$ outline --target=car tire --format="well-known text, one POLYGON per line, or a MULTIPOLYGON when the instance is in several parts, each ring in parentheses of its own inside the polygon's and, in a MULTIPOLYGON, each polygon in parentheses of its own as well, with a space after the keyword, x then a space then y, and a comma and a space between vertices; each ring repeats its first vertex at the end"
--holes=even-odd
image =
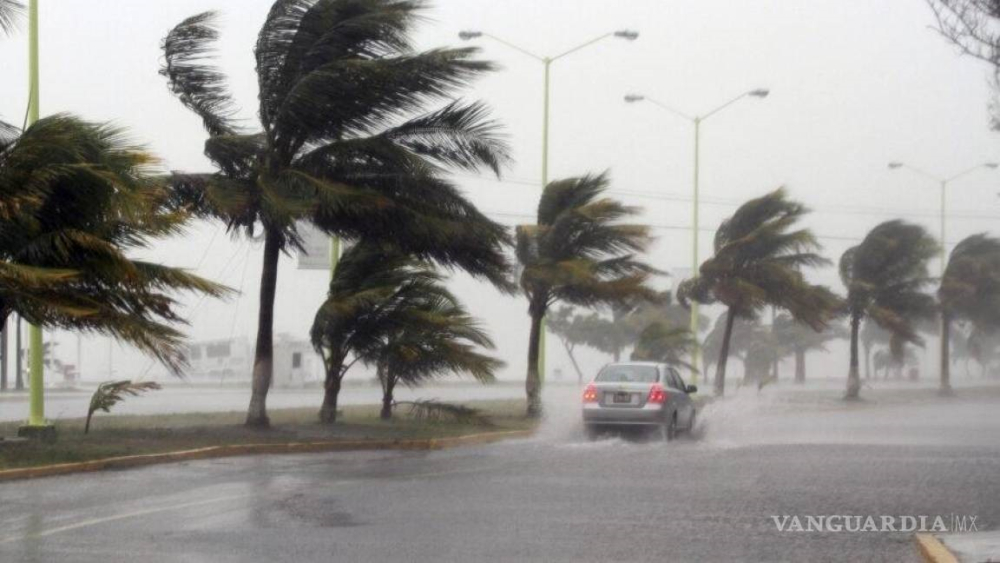
POLYGON ((599 435, 599 430, 597 426, 589 424, 584 426, 584 432, 585 436, 588 441, 594 441, 598 439, 599 435))
POLYGON ((659 430, 659 434, 662 440, 666 442, 670 442, 676 437, 677 427, 677 418, 675 412, 668 420, 662 424, 659 430))

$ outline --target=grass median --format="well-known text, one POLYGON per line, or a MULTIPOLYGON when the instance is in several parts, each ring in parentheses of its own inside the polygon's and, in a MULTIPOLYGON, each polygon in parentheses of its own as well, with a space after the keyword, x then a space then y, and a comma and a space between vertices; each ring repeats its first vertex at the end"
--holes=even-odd
MULTIPOLYGON (((429 420, 412 416, 405 405, 400 406, 393 421, 379 420, 379 406, 345 406, 336 425, 317 424, 317 408, 278 409, 270 412, 272 428, 267 430, 248 429, 242 425, 245 416, 243 412, 200 413, 132 416, 128 415, 95 415, 89 435, 83 433, 84 419, 67 419, 56 422, 60 438, 54 445, 31 442, 0 442, 0 470, 104 459, 114 457, 180 451, 212 446, 239 444, 264 444, 372 440, 407 440, 454 437, 491 432, 534 429, 536 422, 525 417, 524 400, 493 400, 462 403, 477 410, 484 416, 482 421, 429 420)), ((14 436, 20 423, 0 423, 0 436, 14 436)))

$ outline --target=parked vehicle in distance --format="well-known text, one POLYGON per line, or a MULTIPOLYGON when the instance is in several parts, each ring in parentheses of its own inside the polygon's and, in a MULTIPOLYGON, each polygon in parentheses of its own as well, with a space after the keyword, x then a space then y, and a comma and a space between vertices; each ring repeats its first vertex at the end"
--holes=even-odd
POLYGON ((672 440, 679 431, 690 431, 694 426, 696 411, 690 395, 698 390, 695 385, 685 385, 677 370, 669 365, 651 362, 620 362, 606 365, 586 387, 583 394, 582 412, 585 429, 589 437, 594 438, 603 427, 619 427, 628 426, 647 427, 656 431, 663 440, 672 440))

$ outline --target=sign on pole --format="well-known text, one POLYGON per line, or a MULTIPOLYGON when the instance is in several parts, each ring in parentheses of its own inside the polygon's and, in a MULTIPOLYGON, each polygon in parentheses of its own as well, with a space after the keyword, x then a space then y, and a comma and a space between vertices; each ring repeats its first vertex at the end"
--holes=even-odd
POLYGON ((298 270, 330 270, 330 237, 309 222, 302 221, 297 224, 297 229, 302 241, 303 250, 298 251, 298 270))

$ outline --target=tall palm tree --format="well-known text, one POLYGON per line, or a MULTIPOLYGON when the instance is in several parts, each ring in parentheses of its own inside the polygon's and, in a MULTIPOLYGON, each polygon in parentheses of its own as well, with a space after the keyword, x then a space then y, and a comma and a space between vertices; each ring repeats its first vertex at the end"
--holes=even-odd
POLYGON ((383 389, 381 419, 391 419, 395 387, 400 383, 412 387, 434 378, 452 373, 469 375, 481 382, 495 382, 495 372, 504 366, 503 362, 479 351, 494 349, 493 343, 478 321, 470 315, 452 294, 440 286, 423 293, 412 291, 400 308, 400 322, 386 330, 384 336, 375 347, 362 357, 365 362, 375 367, 383 389))
POLYGON ((401 306, 415 294, 425 295, 441 287, 441 276, 425 264, 390 247, 362 242, 349 247, 342 256, 331 282, 328 296, 317 312, 311 330, 312 343, 323 358, 326 372, 324 400, 319 414, 320 422, 335 423, 337 412, 337 402, 343 377, 352 366, 379 344, 386 331, 399 324, 401 306))
POLYGON ((781 350, 780 355, 794 354, 795 366, 794 382, 798 384, 804 384, 806 377, 806 356, 808 352, 813 350, 826 351, 829 342, 848 338, 849 332, 840 324, 830 324, 824 331, 816 331, 797 321, 787 314, 782 314, 775 317, 772 328, 776 342, 781 350))
POLYGON ((225 221, 230 229, 263 233, 264 243, 252 393, 246 425, 267 427, 266 400, 273 369, 273 319, 279 255, 301 245, 296 223, 307 220, 329 235, 392 243, 409 255, 436 260, 507 287, 504 247, 509 241, 506 230, 477 211, 452 184, 442 178, 443 167, 498 170, 508 159, 508 150, 482 104, 453 101, 431 112, 431 104, 444 100, 494 66, 474 58, 476 49, 437 49, 416 53, 409 38, 424 6, 420 0, 276 0, 262 26, 255 49, 260 121, 258 130, 245 130, 234 117, 234 103, 227 91, 223 74, 211 64, 212 46, 218 35, 211 11, 188 18, 170 31, 163 42, 165 61, 162 71, 179 100, 200 117, 209 135, 204 151, 219 170, 213 174, 174 174, 176 196, 205 215, 225 221))
POLYGON ((964 239, 952 250, 937 293, 941 310, 941 338, 940 391, 946 394, 951 392, 950 377, 950 339, 952 323, 957 320, 964 320, 988 332, 1000 327, 1000 240, 980 233, 964 239))
POLYGON ((927 263, 938 251, 936 242, 923 227, 898 220, 884 222, 872 229, 860 244, 849 249, 842 255, 839 268, 841 278, 847 290, 847 308, 851 330, 850 362, 846 398, 855 399, 859 397, 860 385, 858 342, 861 321, 867 318, 890 333, 890 349, 895 357, 902 358, 904 345, 911 342, 922 346, 923 340, 918 333, 918 322, 933 318, 935 311, 934 298, 924 291, 934 280, 928 276, 927 263))
POLYGON ((550 307, 559 302, 586 307, 621 305, 645 300, 654 301, 659 295, 646 284, 656 271, 635 256, 645 250, 650 241, 648 226, 620 223, 636 214, 637 210, 603 196, 609 186, 607 175, 601 174, 553 181, 545 187, 538 206, 537 225, 518 225, 516 236, 516 256, 523 269, 519 282, 529 301, 530 328, 526 387, 528 416, 540 416, 539 342, 543 320, 550 307))
POLYGON ((731 217, 722 223, 716 233, 714 244, 715 254, 701 265, 697 276, 682 283, 678 290, 678 297, 683 301, 692 299, 701 303, 720 302, 727 306, 726 323, 716 368, 714 390, 716 395, 724 395, 726 367, 733 324, 737 317, 755 319, 763 308, 770 306, 788 311, 792 317, 817 331, 824 330, 842 301, 826 287, 808 283, 803 273, 803 268, 823 265, 829 262, 817 253, 821 246, 809 229, 794 229, 795 225, 808 211, 803 205, 788 199, 783 188, 766 195, 743 204, 731 217))
POLYGON ((155 239, 178 233, 189 217, 185 212, 169 209, 169 191, 152 174, 153 157, 144 149, 131 143, 121 129, 101 124, 90 123, 68 115, 55 115, 39 120, 22 133, 0 137, 0 327, 14 311, 34 324, 101 333, 122 339, 177 370, 184 365, 182 334, 174 325, 184 320, 177 314, 173 291, 186 290, 217 296, 227 293, 225 288, 179 269, 129 257, 136 251, 147 247, 155 239))

